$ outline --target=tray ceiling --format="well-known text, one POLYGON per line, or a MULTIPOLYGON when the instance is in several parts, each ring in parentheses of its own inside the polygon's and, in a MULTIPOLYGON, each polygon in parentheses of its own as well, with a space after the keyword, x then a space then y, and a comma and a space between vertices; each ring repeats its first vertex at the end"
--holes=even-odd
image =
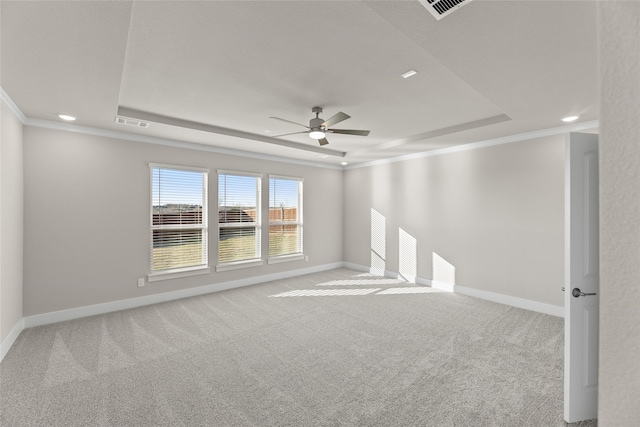
POLYGON ((56 121, 56 113, 76 114, 78 126, 207 145, 227 149, 332 164, 366 162, 557 127, 566 115, 580 115, 580 123, 597 119, 597 55, 595 2, 474 1, 438 21, 417 1, 141 1, 1 2, 2 35, 1 86, 30 120, 56 121), (372 130, 369 136, 327 135, 330 144, 322 148, 305 134, 275 138, 271 136, 302 130, 293 125, 268 118, 273 115, 306 125, 314 105, 324 107, 324 119, 342 110, 352 117, 335 127, 372 130), (119 111, 133 118, 151 121, 148 129, 126 126, 113 122, 119 111), (400 75, 413 68, 418 74, 406 79, 400 75))

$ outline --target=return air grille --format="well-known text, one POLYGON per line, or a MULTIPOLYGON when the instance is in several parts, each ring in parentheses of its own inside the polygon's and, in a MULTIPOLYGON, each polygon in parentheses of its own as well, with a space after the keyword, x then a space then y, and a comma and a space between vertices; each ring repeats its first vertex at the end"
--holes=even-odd
POLYGON ((439 20, 445 16, 451 13, 465 4, 470 2, 472 0, 418 0, 435 18, 439 20))
POLYGON ((115 118, 115 122, 121 124, 138 127, 145 128, 149 127, 149 123, 138 120, 116 116, 115 118))

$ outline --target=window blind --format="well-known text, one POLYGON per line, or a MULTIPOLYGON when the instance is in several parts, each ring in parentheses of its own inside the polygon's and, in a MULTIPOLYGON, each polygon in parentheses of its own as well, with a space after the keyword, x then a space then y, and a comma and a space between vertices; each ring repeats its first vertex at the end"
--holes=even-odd
POLYGON ((218 214, 219 236, 219 263, 222 264, 259 259, 261 255, 261 222, 260 218, 261 182, 260 176, 230 172, 218 172, 218 214))
POLYGON ((206 170, 191 168, 167 167, 159 165, 151 164, 151 242, 151 272, 166 271, 191 267, 204 266, 208 265, 208 239, 207 190, 208 174, 206 170))
POLYGON ((303 250, 302 192, 303 179, 270 176, 269 183, 269 257, 297 254, 301 254, 303 250))

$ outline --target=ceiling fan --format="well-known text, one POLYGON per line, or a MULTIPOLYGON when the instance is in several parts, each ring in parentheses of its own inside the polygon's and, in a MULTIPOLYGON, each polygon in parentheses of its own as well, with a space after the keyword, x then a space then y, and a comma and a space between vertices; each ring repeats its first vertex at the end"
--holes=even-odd
POLYGON ((277 117, 270 117, 270 118, 302 126, 309 130, 285 134, 274 136, 278 137, 297 134, 308 133, 310 138, 318 140, 320 145, 325 145, 329 143, 325 135, 329 133, 366 136, 371 132, 368 130, 336 129, 330 129, 329 127, 350 118, 350 116, 342 112, 339 112, 333 116, 326 120, 319 118, 319 114, 323 112, 322 107, 316 107, 318 106, 312 108, 312 112, 316 114, 316 117, 311 119, 308 126, 288 120, 277 117))

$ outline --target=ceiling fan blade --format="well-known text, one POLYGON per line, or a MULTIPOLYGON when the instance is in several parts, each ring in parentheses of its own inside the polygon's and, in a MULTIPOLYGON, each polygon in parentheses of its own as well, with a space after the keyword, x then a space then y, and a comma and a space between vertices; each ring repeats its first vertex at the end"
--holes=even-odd
POLYGON ((270 117, 270 119, 273 119, 283 121, 288 123, 295 124, 299 126, 302 126, 308 129, 309 129, 309 127, 305 125, 298 123, 285 119, 284 119, 277 117, 270 117))
POLYGON ((321 146, 326 145, 329 143, 327 139, 325 138, 321 138, 323 139, 318 139, 318 141, 321 146))
POLYGON ((302 134, 309 133, 309 131, 300 131, 302 132, 298 132, 283 134, 271 136, 275 138, 278 137, 293 135, 298 134, 302 134))
POLYGON ((364 136, 368 136, 370 132, 369 130, 361 130, 341 129, 329 129, 328 132, 333 133, 340 134, 357 135, 364 136))
POLYGON ((350 116, 342 112, 338 112, 338 113, 326 120, 321 126, 323 126, 326 128, 350 118, 350 116))

